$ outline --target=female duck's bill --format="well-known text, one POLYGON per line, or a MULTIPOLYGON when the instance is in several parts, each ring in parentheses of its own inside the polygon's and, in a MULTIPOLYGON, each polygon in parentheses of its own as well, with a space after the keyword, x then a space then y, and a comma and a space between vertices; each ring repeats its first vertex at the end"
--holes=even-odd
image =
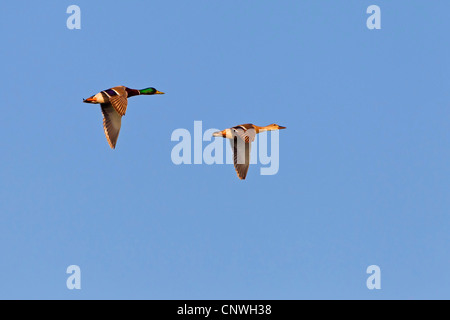
POLYGON ((225 137, 226 135, 225 130, 221 131, 218 131, 213 133, 212 136, 215 137, 225 137))

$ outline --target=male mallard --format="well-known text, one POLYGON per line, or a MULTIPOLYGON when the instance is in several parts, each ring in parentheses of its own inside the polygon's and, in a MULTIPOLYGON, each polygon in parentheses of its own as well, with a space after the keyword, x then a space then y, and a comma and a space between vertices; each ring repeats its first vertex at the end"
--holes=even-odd
POLYGON ((234 166, 237 174, 240 179, 245 179, 250 165, 250 154, 251 144, 254 140, 256 135, 261 132, 284 129, 286 128, 276 124, 272 124, 264 127, 260 127, 252 124, 243 124, 217 132, 212 133, 214 137, 222 137, 231 139, 233 151, 233 156, 234 166))
POLYGON ((140 90, 130 88, 123 86, 117 86, 112 88, 104 90, 82 101, 86 103, 93 103, 97 104, 100 103, 103 116, 103 125, 105 134, 108 142, 111 148, 114 149, 116 144, 121 126, 121 118, 125 115, 127 107, 127 98, 138 95, 142 95, 165 94, 152 87, 140 90))

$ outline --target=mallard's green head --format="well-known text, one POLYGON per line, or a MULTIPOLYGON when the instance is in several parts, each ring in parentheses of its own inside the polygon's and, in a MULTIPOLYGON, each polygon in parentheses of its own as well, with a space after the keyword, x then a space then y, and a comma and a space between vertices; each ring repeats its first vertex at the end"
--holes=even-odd
POLYGON ((147 88, 140 90, 139 89, 140 94, 145 95, 162 94, 164 94, 164 92, 161 92, 152 87, 148 88, 147 88))

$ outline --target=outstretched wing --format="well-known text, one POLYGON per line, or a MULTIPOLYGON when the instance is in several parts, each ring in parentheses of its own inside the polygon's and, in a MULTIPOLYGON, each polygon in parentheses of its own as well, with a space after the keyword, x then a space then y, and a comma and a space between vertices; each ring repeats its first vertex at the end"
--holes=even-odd
POLYGON ((111 103, 105 103, 101 104, 101 108, 103 116, 103 126, 106 138, 111 148, 114 149, 118 138, 121 126, 121 120, 122 116, 116 110, 111 103))
POLYGON ((229 141, 232 143, 233 153, 234 166, 237 174, 240 179, 245 179, 249 168, 250 163, 251 143, 255 140, 256 132, 252 124, 248 124, 236 126, 231 128, 233 135, 233 139, 229 141))
POLYGON ((233 150, 233 154, 234 166, 237 174, 240 179, 245 179, 249 168, 250 162, 251 143, 247 143, 242 141, 239 137, 234 137, 234 139, 229 141, 232 143, 233 150))
POLYGON ((254 139, 254 135, 250 134, 244 130, 238 130, 233 130, 233 139, 230 139, 230 142, 233 149, 233 156, 234 166, 238 177, 243 180, 245 179, 249 168, 250 163, 251 143, 254 139))

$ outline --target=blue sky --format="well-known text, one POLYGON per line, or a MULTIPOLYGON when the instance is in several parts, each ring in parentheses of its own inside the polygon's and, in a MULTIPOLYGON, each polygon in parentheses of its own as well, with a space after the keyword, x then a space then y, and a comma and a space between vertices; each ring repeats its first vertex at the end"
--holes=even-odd
POLYGON ((450 196, 450 135, 449 46, 445 31, 450 29, 449 1, 279 1, 193 1, 109 1, 107 5, 99 1, 7 1, 0 12, 2 118, 0 148, 0 299, 448 299, 450 256, 450 196), (203 128, 226 128, 248 122, 263 126, 275 122, 288 128, 280 133, 280 169, 276 176, 260 176, 259 165, 251 165, 246 181, 238 180, 232 165, 173 165, 169 154, 176 143, 169 140, 173 131, 182 127, 192 131, 195 120, 203 121, 203 128), (111 150, 104 137, 100 107, 81 103, 82 99, 117 84, 139 89, 152 86, 168 94, 130 98, 116 150, 111 150), (81 266, 81 290, 67 290, 65 269, 72 264, 81 266), (381 290, 366 289, 366 268, 373 263, 381 268, 381 290), (81 30, 66 29, 67 7, 75 3, 81 8, 81 30), (373 3, 381 7, 381 30, 368 30, 366 8, 373 3))

